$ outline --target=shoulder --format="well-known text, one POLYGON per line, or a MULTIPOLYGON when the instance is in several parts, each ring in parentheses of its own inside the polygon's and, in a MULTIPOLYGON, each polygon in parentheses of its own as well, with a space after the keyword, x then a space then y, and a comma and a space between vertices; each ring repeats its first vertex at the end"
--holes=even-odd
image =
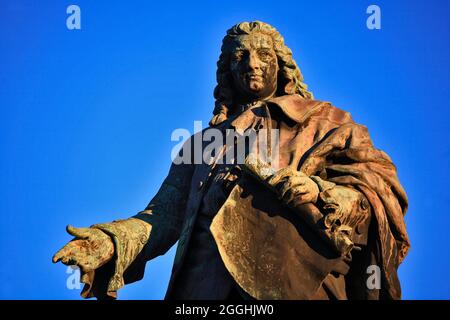
POLYGON ((288 116, 292 119, 298 122, 302 122, 311 117, 319 118, 323 120, 327 120, 338 124, 353 123, 350 113, 339 108, 326 101, 311 99, 306 99, 297 94, 292 95, 286 95, 274 98, 268 101, 270 103, 276 105, 288 116))

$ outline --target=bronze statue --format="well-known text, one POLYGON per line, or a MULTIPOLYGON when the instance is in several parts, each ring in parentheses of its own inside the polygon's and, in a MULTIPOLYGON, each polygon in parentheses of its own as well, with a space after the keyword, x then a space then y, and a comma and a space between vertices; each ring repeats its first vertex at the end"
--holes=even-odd
MULTIPOLYGON (((94 225, 89 228, 75 228, 68 225, 67 231, 75 238, 54 255, 53 262, 80 266, 84 287, 82 297, 116 298, 118 290, 125 284, 142 279, 146 261, 167 252, 178 240, 178 245, 166 299, 400 299, 401 293, 397 270, 410 246, 404 222, 404 215, 407 209, 407 197, 397 177, 395 166, 387 155, 373 146, 366 128, 354 122, 348 113, 322 101, 314 100, 306 85, 289 49, 276 29, 266 23, 255 21, 241 23, 232 27, 224 38, 217 73, 217 85, 214 92, 216 103, 210 126, 185 143, 158 192, 145 209, 129 219, 94 225), (276 130, 278 147, 276 164, 256 156, 246 148, 243 164, 235 160, 235 142, 224 143, 222 148, 200 164, 195 161, 191 142, 211 129, 229 136, 229 130, 259 132, 276 130), (367 287, 368 269, 371 265, 380 269, 380 287, 367 287), (232 152, 231 161, 223 160, 232 152)), ((207 148, 206 142, 200 139, 202 152, 207 148)))

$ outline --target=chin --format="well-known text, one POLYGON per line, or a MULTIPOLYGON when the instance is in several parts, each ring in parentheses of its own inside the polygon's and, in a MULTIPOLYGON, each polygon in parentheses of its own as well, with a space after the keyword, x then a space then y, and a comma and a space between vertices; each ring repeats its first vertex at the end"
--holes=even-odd
POLYGON ((263 91, 264 87, 263 85, 258 83, 259 84, 251 84, 247 87, 248 91, 252 93, 253 94, 257 95, 261 92, 263 91))

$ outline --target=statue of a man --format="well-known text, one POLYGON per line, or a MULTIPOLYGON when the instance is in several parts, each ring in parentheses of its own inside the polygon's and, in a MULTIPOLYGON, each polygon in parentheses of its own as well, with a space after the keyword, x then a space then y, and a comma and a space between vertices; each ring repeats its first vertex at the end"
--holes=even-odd
MULTIPOLYGON (((82 297, 116 298, 118 290, 126 284, 142 279, 147 261, 165 253, 178 241, 178 245, 166 299, 400 299, 401 293, 397 270, 410 248, 403 217, 407 208, 407 197, 397 178, 396 169, 389 157, 373 146, 366 128, 355 123, 349 114, 325 102, 314 100, 306 85, 289 49, 276 29, 266 23, 255 21, 240 23, 232 27, 224 38, 217 73, 217 85, 214 92, 216 104, 209 127, 191 137, 184 145, 158 192, 143 211, 128 219, 79 228, 68 226, 67 231, 76 237, 55 254, 52 261, 80 267, 84 287, 82 297), (239 163, 234 156, 224 157, 235 152, 236 140, 228 141, 217 151, 199 163, 193 160, 195 152, 191 142, 213 128, 215 133, 244 132, 277 131, 277 164, 250 157, 245 147, 245 163, 239 163)), ((202 152, 207 146, 206 141, 200 139, 202 152)))

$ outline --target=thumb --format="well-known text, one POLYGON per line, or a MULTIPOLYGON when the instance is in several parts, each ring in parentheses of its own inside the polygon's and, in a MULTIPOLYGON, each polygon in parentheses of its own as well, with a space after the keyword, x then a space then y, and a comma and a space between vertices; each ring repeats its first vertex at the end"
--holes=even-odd
POLYGON ((91 229, 89 228, 76 228, 70 225, 67 225, 66 230, 69 234, 73 236, 81 239, 85 239, 89 237, 91 234, 91 229))

